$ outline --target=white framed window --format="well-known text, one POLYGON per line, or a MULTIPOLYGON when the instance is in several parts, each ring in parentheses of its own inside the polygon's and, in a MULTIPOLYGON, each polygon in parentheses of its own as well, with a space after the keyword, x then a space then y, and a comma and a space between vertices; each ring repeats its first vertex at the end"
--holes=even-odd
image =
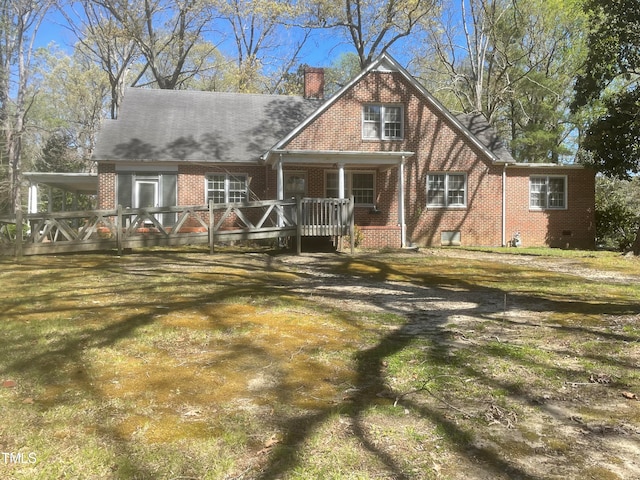
POLYGON ((307 174, 304 172, 284 172, 284 199, 293 198, 300 198, 306 196, 307 174))
POLYGON ((529 197, 531 209, 567 209, 567 176, 554 176, 532 175, 530 179, 529 197))
POLYGON ((463 173, 432 173, 427 175, 427 206, 432 207, 466 207, 467 201, 467 176, 463 173))
POLYGON ((240 203, 248 200, 248 179, 247 175, 241 174, 210 174, 206 176, 206 202, 213 200, 214 203, 240 203))
MULTIPOLYGON (((370 206, 375 206, 375 173, 362 171, 350 171, 345 173, 345 196, 354 196, 354 203, 357 205, 370 206)), ((325 179, 325 193, 327 198, 339 198, 339 183, 338 172, 332 171, 327 171, 325 179)))
POLYGON ((363 139, 394 140, 403 138, 403 107, 399 105, 370 105, 363 106, 362 125, 362 133, 363 139))

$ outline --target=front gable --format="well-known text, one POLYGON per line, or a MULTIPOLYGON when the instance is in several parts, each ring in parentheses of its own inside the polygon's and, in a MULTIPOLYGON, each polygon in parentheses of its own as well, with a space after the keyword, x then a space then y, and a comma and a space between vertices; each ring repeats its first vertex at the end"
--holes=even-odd
POLYGON ((410 152, 423 151, 435 142, 453 143, 459 144, 450 150, 471 149, 487 163, 500 162, 514 162, 506 150, 497 151, 498 145, 488 145, 484 138, 478 138, 470 129, 466 122, 459 119, 445 108, 401 66, 385 53, 336 94, 288 135, 279 142, 263 158, 273 163, 277 153, 296 151, 319 152, 410 152), (397 124, 385 124, 392 134, 385 135, 384 119, 377 129, 383 133, 377 138, 370 138, 367 122, 372 118, 368 110, 374 110, 374 114, 387 115, 389 121, 400 112, 401 118, 397 124), (400 128, 400 135, 394 134, 397 130, 391 128, 400 128))

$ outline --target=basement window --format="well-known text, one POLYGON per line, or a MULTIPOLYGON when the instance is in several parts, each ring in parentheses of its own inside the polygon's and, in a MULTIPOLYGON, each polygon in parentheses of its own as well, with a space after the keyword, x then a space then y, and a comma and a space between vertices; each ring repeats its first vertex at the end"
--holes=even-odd
POLYGON ((461 246, 461 235, 460 231, 441 231, 441 246, 461 246))

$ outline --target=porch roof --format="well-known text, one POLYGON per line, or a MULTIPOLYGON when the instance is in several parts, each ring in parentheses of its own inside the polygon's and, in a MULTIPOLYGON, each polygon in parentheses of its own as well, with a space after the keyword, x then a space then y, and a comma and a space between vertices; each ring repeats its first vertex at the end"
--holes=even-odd
POLYGON ((347 166, 383 168, 392 168, 401 164, 403 160, 414 155, 414 152, 406 151, 375 151, 371 152, 359 151, 308 150, 290 150, 281 149, 271 151, 266 163, 275 167, 280 158, 284 164, 320 165, 324 166, 328 165, 341 164, 347 166))
POLYGON ((70 192, 91 195, 97 194, 98 186, 98 176, 94 173, 68 173, 46 172, 24 172, 23 177, 33 185, 40 184, 70 192))

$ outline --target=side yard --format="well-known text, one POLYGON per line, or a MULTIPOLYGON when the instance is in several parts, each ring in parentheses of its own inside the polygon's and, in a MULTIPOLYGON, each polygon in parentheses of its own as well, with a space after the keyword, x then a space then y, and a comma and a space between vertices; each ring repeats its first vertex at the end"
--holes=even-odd
POLYGON ((125 256, 87 255, 25 258, 20 265, 0 258, 0 308, 3 332, 0 342, 0 405, 4 416, 0 429, 0 475, 4 478, 333 479, 640 479, 640 260, 606 253, 578 252, 477 251, 436 249, 413 252, 283 255, 267 251, 219 250, 215 255, 184 249, 148 251, 125 256))

